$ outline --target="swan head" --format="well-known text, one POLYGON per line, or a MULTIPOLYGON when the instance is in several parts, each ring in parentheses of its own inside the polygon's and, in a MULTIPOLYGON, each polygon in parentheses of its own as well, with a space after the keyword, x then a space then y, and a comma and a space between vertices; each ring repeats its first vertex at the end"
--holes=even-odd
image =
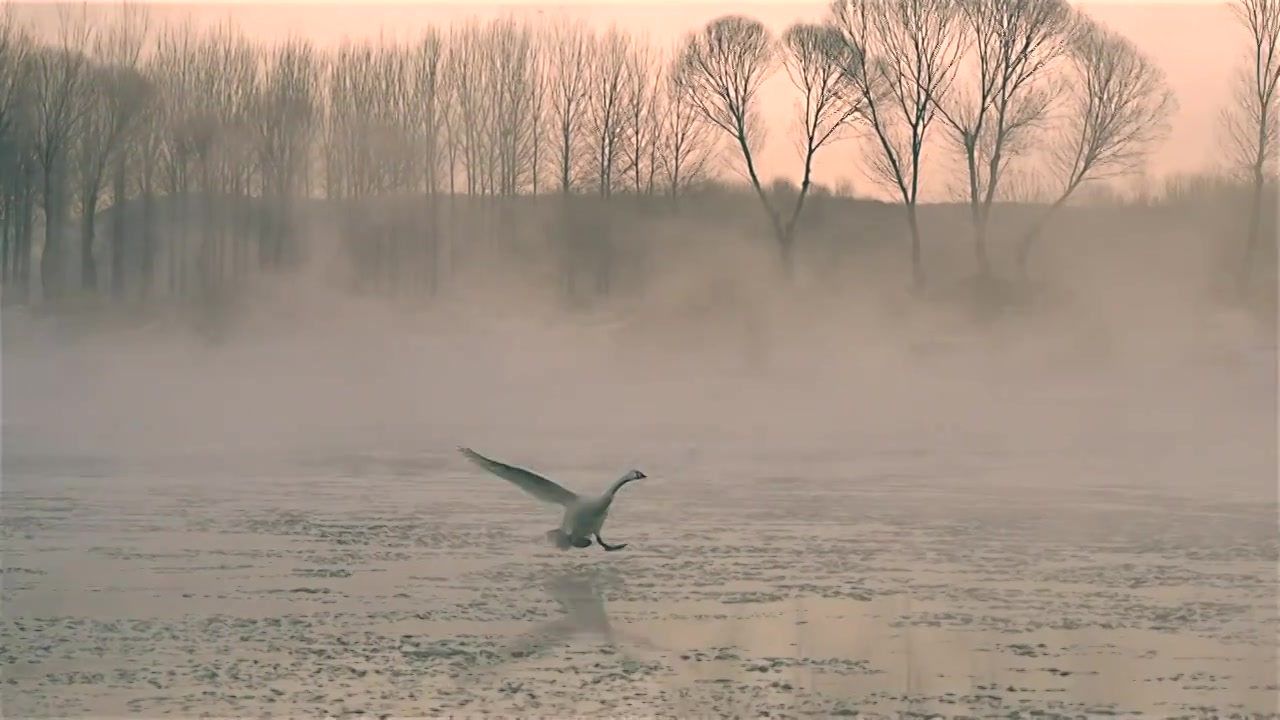
POLYGON ((647 477, 642 471, 632 469, 616 480, 606 493, 606 497, 611 500, 614 494, 623 486, 632 481, 642 479, 647 477))

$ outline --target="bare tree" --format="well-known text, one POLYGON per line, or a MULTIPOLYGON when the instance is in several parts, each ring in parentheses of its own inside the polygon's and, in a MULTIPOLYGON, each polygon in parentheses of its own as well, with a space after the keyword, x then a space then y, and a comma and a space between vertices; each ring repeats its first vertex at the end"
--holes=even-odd
POLYGON ((248 267, 250 240, 247 233, 233 235, 228 232, 228 213, 218 213, 219 200, 237 199, 244 188, 253 165, 253 111, 261 65, 262 52, 240 29, 229 22, 211 29, 202 40, 198 57, 198 121, 195 146, 202 196, 202 235, 196 259, 197 276, 200 291, 218 297, 228 279, 234 279, 248 267))
POLYGON ((959 150, 965 166, 967 185, 965 193, 970 209, 975 250, 982 279, 990 279, 991 267, 986 245, 992 207, 1002 174, 1014 157, 1027 151, 1044 121, 1057 92, 1054 73, 1077 14, 1064 0, 956 0, 972 47, 960 66, 966 82, 944 98, 935 98, 935 105, 959 150))
POLYGON ((627 83, 623 105, 625 117, 622 144, 622 173, 630 176, 632 191, 636 194, 653 193, 656 174, 657 140, 661 131, 660 122, 662 109, 660 89, 665 77, 655 56, 653 46, 646 39, 634 39, 628 58, 627 83))
MULTIPOLYGON (((369 142, 373 151, 372 163, 369 169, 373 174, 373 192, 379 194, 405 191, 416 181, 416 173, 411 172, 411 157, 407 151, 411 145, 410 128, 407 119, 408 110, 405 106, 409 66, 407 55, 399 44, 387 43, 375 47, 372 77, 367 78, 368 87, 372 92, 372 102, 365 111, 374 124, 365 131, 370 133, 369 142)), ((480 176, 478 151, 472 146, 471 151, 477 155, 470 163, 467 172, 480 176)), ((483 76, 475 78, 477 86, 481 86, 483 76)))
POLYGON ((834 0, 828 19, 853 47, 863 48, 861 53, 851 53, 847 79, 861 99, 873 137, 869 163, 870 174, 877 183, 894 191, 903 203, 910 236, 913 280, 917 288, 924 284, 920 229, 917 212, 924 146, 936 114, 936 104, 944 99, 953 82, 964 40, 957 3, 953 0, 834 0))
POLYGON ((7 290, 16 279, 24 297, 27 286, 25 272, 29 259, 32 208, 29 178, 31 127, 31 65, 29 61, 33 43, 25 29, 18 25, 13 4, 0 5, 0 280, 7 290))
POLYGON ((62 243, 68 206, 66 197, 69 183, 69 150, 91 105, 92 76, 87 51, 94 33, 85 15, 87 9, 83 6, 75 16, 68 6, 60 6, 57 40, 55 46, 42 48, 33 55, 33 86, 35 118, 34 151, 42 176, 41 202, 45 217, 45 236, 41 262, 41 281, 45 298, 56 298, 64 288, 65 273, 62 243))
MULTIPOLYGON (((255 109, 261 83, 265 81, 264 66, 269 49, 238 32, 228 36, 219 55, 223 84, 219 86, 218 115, 219 131, 215 157, 217 176, 214 190, 222 207, 215 219, 218 236, 214 260, 217 275, 236 281, 261 265, 263 243, 276 249, 276 263, 290 262, 296 247, 288 230, 275 237, 266 237, 258 233, 256 255, 253 230, 262 228, 258 218, 273 210, 257 211, 252 200, 256 188, 261 193, 260 165, 257 161, 257 139, 254 131, 255 109)), ((296 141, 303 149, 291 187, 301 196, 309 195, 311 184, 311 128, 309 123, 299 126, 296 141)))
POLYGON ((456 32, 451 32, 446 45, 446 51, 442 65, 442 90, 448 99, 442 114, 448 175, 448 186, 451 203, 455 203, 458 189, 458 171, 468 129, 462 115, 459 93, 464 92, 461 87, 465 78, 464 69, 460 61, 457 46, 460 40, 456 32))
MULTIPOLYGON (((88 108, 77 136, 81 227, 81 284, 83 289, 94 292, 97 288, 97 268, 94 252, 96 236, 96 214, 105 183, 107 167, 116 165, 117 188, 123 187, 123 164, 127 155, 127 145, 141 118, 150 93, 149 85, 139 70, 140 56, 149 31, 149 19, 143 7, 123 4, 118 19, 95 34, 92 55, 94 66, 89 69, 92 78, 85 98, 88 108)), ((124 256, 123 233, 118 237, 112 236, 111 259, 113 293, 118 296, 123 293, 124 256)), ((116 216, 121 217, 122 207, 116 207, 116 216)))
POLYGON ((632 69, 631 55, 633 48, 632 38, 615 26, 596 39, 586 109, 586 129, 591 139, 590 155, 594 170, 594 177, 599 195, 606 198, 610 195, 617 181, 626 124, 626 94, 631 85, 629 74, 632 69))
POLYGON ((439 284, 440 234, 439 226, 442 156, 444 140, 444 116, 449 99, 443 82, 444 37, 438 29, 430 27, 413 47, 413 89, 414 105, 417 110, 415 125, 421 147, 423 179, 429 202, 429 228, 425 251, 427 292, 436 293, 439 284))
POLYGON ((263 82, 254 97, 254 126, 263 197, 269 200, 266 217, 277 216, 279 222, 269 222, 258 242, 259 263, 262 268, 281 269, 292 242, 290 218, 298 197, 307 194, 304 182, 319 110, 318 85, 320 76, 319 57, 310 41, 293 38, 283 41, 270 51, 263 82))
POLYGON ((531 193, 535 198, 539 195, 545 162, 545 150, 548 134, 547 122, 548 114, 549 71, 551 66, 548 57, 548 34, 536 27, 533 38, 534 44, 530 82, 530 111, 532 126, 530 141, 530 151, 531 193))
MULTIPOLYGON (((162 248, 153 246, 143 252, 143 263, 152 263, 155 259, 154 251, 163 250, 166 269, 165 276, 169 293, 177 295, 185 290, 188 249, 187 235, 190 224, 188 195, 194 188, 194 162, 197 137, 202 133, 205 122, 199 111, 197 99, 199 93, 198 60, 200 38, 192 21, 188 20, 180 25, 166 27, 160 32, 155 53, 148 64, 148 72, 160 93, 161 107, 153 120, 162 139, 158 150, 162 188, 168 196, 165 215, 168 229, 162 248)), ((144 288, 150 285, 154 277, 152 272, 143 271, 144 288)))
POLYGON ((492 23, 487 34, 490 67, 491 102, 495 104, 489 144, 497 162, 498 195, 514 196, 524 188, 531 173, 531 147, 536 126, 536 117, 532 111, 536 65, 534 55, 536 51, 535 38, 532 28, 511 18, 503 18, 492 23))
POLYGON ((549 111, 559 188, 562 195, 569 195, 576 181, 583 131, 587 116, 591 80, 590 71, 594 46, 592 33, 580 22, 570 24, 562 22, 553 27, 549 41, 549 111))
MULTIPOLYGON (((374 123, 367 131, 372 133, 369 143, 373 152, 370 167, 376 178, 374 194, 399 194, 416 192, 421 186, 423 174, 419 144, 422 108, 416 106, 414 89, 416 69, 412 47, 396 43, 380 47, 375 51, 372 77, 368 78, 368 85, 372 90, 371 112, 366 111, 374 123)), ((375 268, 385 287, 395 293, 413 291, 422 285, 413 281, 413 260, 422 245, 409 224, 398 219, 400 215, 393 206, 379 210, 373 238, 357 238, 364 245, 371 240, 376 249, 375 268)), ((479 192, 491 187, 493 178, 492 157, 486 157, 480 140, 489 129, 484 117, 476 115, 472 108, 473 117, 480 119, 470 133, 467 172, 479 192)), ((479 99, 483 109, 486 75, 481 65, 481 72, 474 79, 479 89, 470 97, 479 99)), ((478 44, 484 40, 473 23, 466 28, 478 44)), ((483 58, 482 47, 476 46, 471 58, 483 58)))
POLYGON ((692 87, 677 80, 679 68, 675 67, 663 77, 659 99, 661 105, 659 134, 654 146, 658 151, 655 164, 659 169, 667 192, 673 204, 678 207, 680 196, 691 187, 703 181, 711 169, 718 152, 716 127, 703 121, 702 115, 690 96, 692 87))
POLYGON ((1222 116, 1231 160, 1247 177, 1252 189, 1246 244, 1238 274, 1238 286, 1246 288, 1262 233, 1263 193, 1268 179, 1277 173, 1278 143, 1280 139, 1280 0, 1232 0, 1231 9, 1249 36, 1249 52, 1245 66, 1241 68, 1235 82, 1234 103, 1222 116))
POLYGON ((490 192, 492 177, 487 173, 485 152, 490 145, 485 142, 491 131, 493 104, 487 94, 491 84, 490 72, 491 66, 485 52, 484 28, 475 20, 453 29, 449 44, 449 52, 446 61, 456 116, 451 125, 451 133, 461 152, 461 160, 466 172, 468 195, 481 195, 490 192))
POLYGON ((427 193, 434 198, 440 189, 441 152, 443 128, 443 115, 448 99, 444 94, 442 71, 445 43, 442 33, 437 28, 428 28, 413 47, 413 59, 412 66, 414 103, 418 110, 417 124, 423 155, 423 181, 427 193))
POLYGON ((797 23, 788 28, 782 38, 784 66, 791 81, 802 96, 800 117, 801 133, 799 148, 803 163, 802 180, 790 214, 779 235, 786 264, 790 266, 796 224, 800 216, 811 185, 812 165, 818 151, 832 141, 840 138, 843 131, 864 118, 867 105, 864 98, 848 80, 847 68, 860 64, 863 48, 842 35, 838 29, 826 24, 797 23))
MULTIPOLYGON (((515 33, 507 33, 505 23, 510 17, 499 21, 492 21, 484 25, 477 24, 478 31, 475 42, 476 55, 480 70, 476 84, 479 89, 472 112, 478 111, 480 131, 475 140, 481 180, 480 194, 491 197, 503 194, 504 154, 517 139, 516 133, 504 137, 504 131, 519 122, 503 116, 507 109, 504 105, 514 99, 504 92, 505 79, 503 73, 509 71, 513 64, 504 44, 515 33)), ((491 215, 485 214, 484 219, 489 220, 491 215)))
POLYGON ((23 100, 22 95, 28 78, 26 74, 30 68, 27 63, 32 47, 31 39, 24 29, 18 25, 12 4, 6 3, 0 6, 0 143, 8 142, 14 130, 14 115, 19 109, 19 105, 23 100))
POLYGON ((155 201, 158 190, 158 174, 165 145, 165 99, 153 57, 143 65, 143 74, 151 90, 150 101, 144 105, 136 129, 135 141, 136 173, 136 189, 141 205, 141 211, 136 273, 139 296, 144 300, 149 297, 153 286, 156 251, 155 201))
POLYGON ((385 99, 380 89, 385 83, 396 83, 397 79, 381 77, 389 70, 381 52, 370 40, 358 42, 344 41, 329 60, 325 85, 325 139, 323 155, 326 198, 343 203, 344 233, 361 281, 380 282, 385 276, 381 269, 388 264, 382 239, 373 234, 360 210, 366 206, 366 198, 383 190, 380 141, 395 135, 386 118, 385 99))
POLYGON ((1161 70, 1148 59, 1127 39, 1091 21, 1082 19, 1077 25, 1068 47, 1074 80, 1057 144, 1053 151, 1050 164, 1054 177, 1061 185, 1056 198, 1023 237, 1018 250, 1018 268, 1024 279, 1033 244, 1053 216, 1083 183, 1121 176, 1141 168, 1155 144, 1168 135, 1170 115, 1176 110, 1176 101, 1161 70))
POLYGON ((373 191, 375 183, 370 165, 372 152, 369 141, 373 131, 373 115, 377 105, 372 80, 375 73, 375 47, 366 41, 358 44, 346 42, 339 46, 329 65, 326 89, 326 135, 325 150, 326 196, 332 199, 352 199, 361 197, 373 191))
POLYGON ((758 93, 762 84, 776 68, 776 54, 773 40, 764 25, 755 19, 740 15, 725 15, 711 21, 701 29, 686 35, 678 54, 673 78, 680 87, 681 96, 697 111, 702 120, 731 137, 741 153, 749 180, 768 216, 785 263, 789 261, 790 249, 780 217, 774 210, 759 180, 754 155, 765 129, 758 104, 758 93))

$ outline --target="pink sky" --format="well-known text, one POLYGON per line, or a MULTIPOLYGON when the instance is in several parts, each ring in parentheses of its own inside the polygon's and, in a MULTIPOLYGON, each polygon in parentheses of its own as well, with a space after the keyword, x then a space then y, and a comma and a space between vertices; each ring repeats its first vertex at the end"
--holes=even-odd
MULTIPOLYGON (((649 37, 658 45, 672 44, 685 32, 725 12, 747 12, 779 32, 795 20, 821 18, 825 3, 728 3, 703 0, 682 3, 605 0, 573 5, 556 5, 526 1, 501 4, 372 3, 232 2, 200 4, 161 2, 152 11, 156 21, 178 20, 189 15, 200 23, 232 18, 253 38, 270 39, 292 33, 307 36, 326 46, 347 37, 412 37, 429 24, 445 24, 470 16, 489 17, 502 12, 570 14, 602 28, 613 22, 649 37)), ((1225 3, 1076 3, 1082 9, 1129 38, 1165 71, 1179 102, 1170 137, 1151 159, 1152 175, 1195 171, 1213 167, 1218 157, 1215 128, 1220 111, 1229 102, 1228 84, 1234 64, 1244 57, 1245 41, 1225 3)), ((762 90, 771 132, 759 160, 764 177, 797 176, 801 167, 789 135, 795 92, 781 71, 762 90)), ((815 180, 831 185, 846 177, 864 194, 873 191, 858 164, 859 143, 849 140, 828 148, 816 163, 815 180)), ((25 3, 24 12, 47 16, 50 3, 25 3)), ((945 189, 936 182, 927 187, 928 200, 941 199, 945 189)))

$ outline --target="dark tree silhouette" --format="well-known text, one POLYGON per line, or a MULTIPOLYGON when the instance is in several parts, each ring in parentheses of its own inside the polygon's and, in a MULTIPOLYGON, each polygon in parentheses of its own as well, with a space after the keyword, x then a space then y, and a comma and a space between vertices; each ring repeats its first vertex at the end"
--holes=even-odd
POLYGON ((958 4, 953 0, 836 0, 831 6, 828 20, 851 47, 863 50, 847 54, 846 79, 860 98, 872 136, 868 162, 871 176, 879 185, 893 189, 903 204, 910 237, 912 277, 917 288, 925 284, 918 210, 924 146, 936 115, 936 105, 946 100, 965 46, 958 4))
POLYGON ((790 267, 796 227, 811 187, 813 161, 818 151, 864 118, 867 106, 864 98, 850 81, 847 69, 858 64, 863 48, 842 35, 837 29, 825 24, 800 23, 789 27, 782 37, 783 65, 792 83, 801 95, 799 149, 803 164, 801 183, 791 211, 781 229, 780 241, 783 247, 786 265, 790 267))
MULTIPOLYGON (((388 295, 422 291, 423 299, 492 261, 519 264, 520 274, 578 301, 616 301, 667 267, 653 229, 717 223, 742 200, 760 207, 781 266, 789 273, 801 262, 798 240, 803 233, 805 263, 873 243, 884 222, 909 231, 913 284, 925 283, 921 230, 958 211, 920 204, 931 148, 941 136, 965 167, 965 207, 981 272, 991 274, 987 237, 1016 240, 1021 269, 1050 221, 1070 216, 1069 202, 1141 167, 1165 134, 1175 104, 1159 70, 1126 40, 1086 19, 1061 0, 834 0, 820 21, 796 23, 776 38, 757 19, 731 13, 690 32, 667 53, 619 26, 593 33, 585 23, 512 14, 433 28, 412 39, 347 41, 329 51, 295 36, 264 44, 249 40, 232 22, 170 24, 150 34, 141 6, 126 5, 122 21, 89 23, 82 7, 62 8, 58 30, 39 42, 22 27, 17 5, 0 9, 0 277, 10 298, 19 295, 42 219, 46 297, 56 298, 76 257, 81 284, 91 290, 106 281, 101 257, 110 252, 111 295, 200 307, 239 297, 242 284, 294 269, 328 232, 335 233, 357 287, 388 295), (798 158, 793 180, 762 180, 759 160, 766 134, 761 88, 782 71, 794 90, 786 128, 798 158), (846 138, 858 139, 870 178, 895 196, 889 209, 827 193, 818 182, 825 149, 846 138), (992 222, 993 204, 1032 188, 1053 190, 1040 216, 1023 207, 992 222), (94 242, 109 221, 111 246, 94 242)), ((1241 74, 1236 104, 1224 116, 1233 161, 1254 190, 1254 216, 1241 272, 1244 279, 1261 240, 1261 186, 1275 169, 1277 58, 1274 0, 1235 0, 1237 14, 1254 38, 1250 72, 1241 74)))
POLYGON ((1003 173, 1015 157, 1031 149, 1049 114, 1050 106, 1062 86, 1056 72, 1077 16, 1074 10, 1063 0, 956 0, 969 42, 961 63, 959 82, 949 95, 933 99, 962 157, 966 172, 966 199, 970 207, 974 247, 981 278, 991 278, 991 265, 987 249, 987 236, 991 220, 991 211, 1003 173))
POLYGON ((30 35, 19 25, 12 4, 0 5, 0 279, 7 291, 18 285, 17 295, 25 300, 29 284, 28 280, 33 212, 32 174, 35 170, 31 146, 34 116, 31 54, 34 44, 30 35))
POLYGON ((1025 279, 1032 245, 1052 218, 1083 183, 1121 176, 1141 167, 1155 144, 1165 138, 1169 129, 1169 116, 1176 110, 1176 102, 1161 71, 1144 56, 1125 38, 1093 22, 1083 19, 1078 22, 1067 49, 1071 67, 1073 86, 1069 92, 1063 120, 1056 128, 1058 140, 1051 157, 1054 180, 1060 187, 1056 198, 1022 238, 1018 252, 1018 269, 1025 279))
POLYGON ((292 209, 300 198, 310 194, 308 170, 314 133, 318 123, 320 68, 317 52, 309 41, 294 39, 285 41, 270 50, 261 86, 254 95, 251 115, 263 197, 274 211, 263 216, 269 220, 261 230, 258 246, 258 262, 261 268, 281 269, 292 252, 293 235, 291 227, 292 209))
POLYGON ((663 185, 674 206, 678 208, 679 196, 713 175, 720 148, 718 129, 703 121, 697 106, 691 99, 689 85, 678 81, 678 67, 670 67, 661 79, 658 99, 660 122, 655 147, 655 165, 661 177, 663 185))
MULTIPOLYGON (((94 251, 98 205, 103 192, 108 167, 114 167, 115 188, 119 194, 124 184, 124 165, 135 130, 143 116, 145 106, 150 100, 151 88, 139 70, 140 58, 149 30, 149 19, 145 12, 136 6, 124 5, 118 18, 106 27, 98 30, 93 40, 92 66, 85 101, 88 105, 78 136, 78 169, 81 224, 81 286, 88 291, 97 291, 98 273, 94 251)), ((118 297, 123 294, 124 252, 122 231, 112 235, 111 258, 113 294, 118 297)))
POLYGON ((68 193, 70 186, 70 152, 78 137, 86 116, 92 108, 92 82, 91 63, 87 54, 93 35, 93 29, 87 21, 84 6, 77 15, 67 6, 60 6, 57 42, 53 47, 41 47, 32 56, 32 90, 34 101, 34 150, 42 178, 41 203, 45 218, 45 235, 41 258, 41 284, 45 299, 57 299, 65 288, 66 272, 64 254, 65 224, 69 210, 68 193))
POLYGON ((1231 8, 1238 21, 1247 32, 1249 45, 1247 60, 1236 76, 1234 91, 1234 103, 1223 115, 1229 156, 1236 168, 1245 176, 1251 187, 1251 194, 1247 236, 1236 281, 1241 289, 1247 287, 1262 235, 1263 194, 1268 179, 1276 175, 1278 151, 1276 146, 1280 139, 1280 0, 1232 0, 1231 8))
POLYGON ((583 24, 562 22, 553 26, 545 47, 549 55, 548 107, 552 129, 552 144, 555 155, 558 186, 562 195, 569 194, 575 185, 583 140, 583 128, 587 121, 591 87, 591 70, 594 59, 594 44, 592 36, 583 24))
POLYGON ((726 15, 713 20, 700 30, 687 35, 678 53, 673 78, 680 88, 680 97, 690 103, 704 122, 726 134, 736 144, 744 163, 747 177, 768 217, 784 261, 790 261, 790 243, 781 220, 763 189, 756 167, 755 156, 765 131, 758 100, 759 88, 777 67, 777 55, 774 42, 765 26, 757 20, 741 15, 726 15))

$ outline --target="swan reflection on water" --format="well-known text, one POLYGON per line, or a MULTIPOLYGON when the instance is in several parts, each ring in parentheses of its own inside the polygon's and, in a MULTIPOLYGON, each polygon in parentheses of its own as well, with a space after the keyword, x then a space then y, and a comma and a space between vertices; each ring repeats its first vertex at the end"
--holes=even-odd
POLYGON ((560 646, 567 647, 580 638, 589 642, 602 640, 607 646, 619 650, 625 659, 628 655, 620 648, 622 644, 655 651, 660 649, 649 640, 613 626, 606 607, 604 588, 618 583, 619 579, 614 572, 587 568, 570 570, 550 577, 544 585, 549 595, 560 607, 562 614, 521 635, 498 652, 498 657, 490 669, 531 657, 560 646))

